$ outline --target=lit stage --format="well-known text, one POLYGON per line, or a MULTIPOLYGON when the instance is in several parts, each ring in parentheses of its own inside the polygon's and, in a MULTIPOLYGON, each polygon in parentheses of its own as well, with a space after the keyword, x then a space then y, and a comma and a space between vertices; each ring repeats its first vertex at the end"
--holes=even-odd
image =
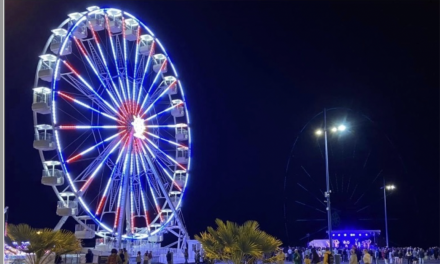
MULTIPOLYGON (((332 237, 333 247, 338 248, 351 248, 352 245, 356 245, 359 248, 368 248, 376 243, 376 238, 380 235, 381 231, 379 230, 332 230, 332 237)), ((317 239, 310 242, 308 246, 325 248, 330 246, 329 239, 317 239)))

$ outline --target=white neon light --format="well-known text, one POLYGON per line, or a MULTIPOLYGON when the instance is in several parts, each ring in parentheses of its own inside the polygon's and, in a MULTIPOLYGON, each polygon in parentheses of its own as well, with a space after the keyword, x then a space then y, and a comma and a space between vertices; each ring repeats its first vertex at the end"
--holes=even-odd
POLYGON ((149 132, 146 133, 148 134, 163 141, 167 142, 173 145, 181 147, 186 147, 186 146, 179 144, 176 142, 165 139, 154 134, 149 132))
MULTIPOLYGON (((72 70, 72 71, 81 81, 86 87, 90 90, 103 102, 113 111, 117 114, 119 114, 118 113, 115 108, 114 108, 95 91, 79 74, 65 61, 62 62, 68 67, 68 68, 72 70)), ((107 91, 109 90, 107 89, 106 89, 107 91)))
POLYGON ((74 126, 66 125, 62 125, 58 127, 61 129, 95 129, 110 129, 121 128, 124 126, 113 126, 109 125, 97 126, 82 126, 72 125, 74 126))
POLYGON ((61 95, 63 97, 65 97, 78 104, 93 111, 103 115, 103 116, 107 117, 116 121, 120 121, 118 119, 112 116, 98 110, 82 102, 63 93, 59 91, 57 93, 61 95))
MULTIPOLYGON (((108 90, 107 86, 103 80, 102 79, 96 68, 91 61, 89 57, 85 52, 87 51, 83 50, 83 48, 82 46, 78 48, 81 49, 83 55, 86 59, 89 65, 92 69, 95 74, 98 78, 108 94, 116 105, 118 108, 119 106, 119 104, 114 97, 112 93, 108 90)), ((75 43, 78 45, 76 46, 80 46, 79 40, 75 37, 74 36, 75 43)), ((79 74, 78 75, 79 77, 79 74)))
MULTIPOLYGON (((109 24, 108 16, 106 13, 105 17, 107 29, 109 36, 111 46, 114 60, 114 62, 116 66, 117 69, 118 67, 118 63, 117 58, 116 51, 114 47, 113 41, 109 24)), ((118 78, 119 82, 122 92, 124 100, 127 100, 127 98, 125 94, 125 92, 123 88, 123 83, 118 70, 118 78)))
MULTIPOLYGON (((141 108, 143 108, 146 102, 148 97, 149 97, 150 92, 156 83, 158 79, 158 78, 161 74, 162 73, 161 69, 160 69, 156 75, 154 79, 147 92, 147 94, 142 103, 141 108)), ((163 67, 163 66, 166 62, 166 60, 164 60, 164 62, 162 64, 161 68, 163 67)))
POLYGON ((119 146, 123 139, 120 139, 117 144, 111 149, 109 153, 107 153, 103 160, 101 162, 94 171, 86 182, 81 189, 81 191, 85 191, 85 187, 86 189, 90 184, 93 179, 96 175, 96 173, 97 173, 108 158, 118 146, 119 146))
POLYGON ((177 104, 175 105, 174 105, 154 115, 153 115, 146 119, 146 121, 150 120, 156 117, 157 116, 158 116, 175 108, 181 105, 182 104, 177 104))
POLYGON ((172 125, 146 125, 147 128, 173 128, 188 127, 187 124, 176 124, 172 125))
MULTIPOLYGON (((93 36, 95 40, 95 42, 97 46, 102 60, 105 66, 106 71, 109 78, 116 93, 121 103, 123 102, 123 101, 115 84, 112 78, 108 68, 107 62, 104 56, 102 51, 101 46, 98 40, 95 32, 93 32, 93 36)), ((92 29, 92 25, 90 21, 89 22, 89 23, 92 29)))
POLYGON ((176 81, 175 81, 171 83, 170 83, 167 87, 150 105, 145 111, 143 114, 144 116, 154 105, 163 95, 167 93, 171 86, 176 84, 176 81))

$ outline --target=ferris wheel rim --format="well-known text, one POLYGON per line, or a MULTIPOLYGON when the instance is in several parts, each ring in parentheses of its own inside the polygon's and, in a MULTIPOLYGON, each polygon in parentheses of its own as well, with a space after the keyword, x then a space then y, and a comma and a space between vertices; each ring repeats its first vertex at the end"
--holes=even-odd
MULTIPOLYGON (((82 21, 87 20, 87 16, 99 11, 106 11, 113 8, 101 8, 97 10, 82 12, 81 18, 76 21, 76 23, 69 27, 68 33, 68 37, 65 38, 58 54, 56 63, 55 72, 52 77, 51 87, 54 96, 56 90, 56 86, 58 82, 56 78, 59 73, 61 57, 60 54, 67 42, 71 37, 74 30, 82 21)), ((172 69, 174 75, 178 79, 178 74, 167 52, 155 35, 143 22, 134 16, 124 11, 120 10, 123 15, 126 15, 134 19, 145 29, 152 35, 166 57, 168 62, 172 69)), ((185 119, 187 124, 188 136, 188 146, 191 151, 191 134, 188 107, 186 103, 186 99, 181 81, 179 79, 177 84, 181 93, 181 97, 184 103, 183 105, 185 110, 185 119)), ((75 188, 73 184, 62 156, 61 146, 59 139, 58 131, 54 131, 56 142, 56 151, 59 158, 62 162, 62 167, 65 174, 68 179, 68 183, 71 188, 75 188)), ((172 221, 172 220, 178 216, 173 212, 164 224, 163 222, 160 229, 155 230, 147 235, 136 237, 125 235, 121 236, 124 238, 143 239, 158 233, 172 221)), ((76 195, 77 200, 80 202, 81 206, 98 226, 100 226, 111 232, 111 228, 105 228, 105 224, 95 217, 88 209, 88 207, 82 199, 76 195)), ((188 159, 188 163, 186 169, 186 179, 176 210, 180 210, 181 205, 190 173, 191 156, 189 152, 188 159)), ((53 128, 57 125, 55 114, 55 106, 51 115, 53 128)), ((44 51, 47 51, 53 37, 53 33, 46 43, 44 51)), ((59 200, 63 201, 57 188, 53 187, 54 190, 59 200)), ((73 19, 68 18, 64 22, 60 24, 60 28, 64 26, 73 19)), ((83 225, 85 223, 76 216, 72 216, 76 221, 83 225)), ((34 113, 34 125, 39 124, 35 113, 34 113)), ((40 149, 39 151, 43 163, 46 161, 40 149)), ((38 75, 36 77, 34 86, 37 86, 38 80, 38 75)), ((37 67, 37 72, 41 65, 41 58, 37 67)), ((56 101, 53 96, 53 101, 54 107, 56 101)), ((98 234, 98 231, 93 230, 98 234)))

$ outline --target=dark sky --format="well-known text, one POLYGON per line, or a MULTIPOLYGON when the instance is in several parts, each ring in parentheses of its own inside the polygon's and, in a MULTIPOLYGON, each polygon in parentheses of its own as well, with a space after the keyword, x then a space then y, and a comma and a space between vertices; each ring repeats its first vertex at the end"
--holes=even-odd
MULTIPOLYGON (((289 216, 289 239, 286 234, 283 204, 286 199, 283 191, 286 165, 293 142, 305 123, 324 108, 345 107, 365 114, 375 122, 375 126, 393 142, 393 155, 398 156, 401 163, 386 162, 385 166, 404 169, 404 173, 396 169, 393 179, 399 191, 390 196, 390 225, 390 239, 397 245, 437 246, 440 240, 439 219, 439 9, 438 1, 325 1, 272 2, 230 1, 208 2, 136 1, 106 2, 88 1, 28 1, 6 0, 6 60, 5 64, 6 82, 6 204, 10 209, 9 222, 26 223, 36 227, 54 227, 58 220, 55 213, 56 199, 51 189, 40 184, 42 167, 37 151, 32 148, 33 128, 31 106, 33 81, 38 58, 50 33, 70 13, 84 10, 91 5, 110 6, 126 10, 145 22, 165 45, 177 68, 185 87, 193 128, 193 168, 183 207, 184 220, 191 235, 201 232, 217 218, 234 221, 257 220, 266 231, 293 245, 300 244, 305 231, 295 227, 295 210, 304 214, 304 208, 292 206, 293 200, 288 199, 289 216)), ((365 145, 377 146, 380 154, 382 145, 367 135, 367 128, 363 134, 360 129, 354 137, 362 138, 365 145)), ((306 157, 310 147, 304 144, 295 148, 296 155, 306 157)), ((381 198, 381 192, 371 191, 363 199, 377 200, 381 198)), ((353 124, 363 122, 363 127, 369 127, 362 118, 355 115, 349 120, 353 124)), ((368 225, 374 229, 385 229, 381 221, 368 225)), ((376 218, 382 218, 383 206, 379 202, 376 218)), ((313 233, 315 226, 305 224, 308 233, 313 233)), ((314 177, 324 185, 324 174, 314 177)), ((390 151, 384 142, 382 154, 390 151)), ((341 119, 337 114, 329 114, 329 118, 341 119)), ((289 178, 289 184, 295 183, 295 178, 289 178)), ((306 203, 312 198, 301 197, 306 203)), ((318 158, 317 164, 325 165, 318 158)), ((382 156, 373 156, 379 161, 382 156)))

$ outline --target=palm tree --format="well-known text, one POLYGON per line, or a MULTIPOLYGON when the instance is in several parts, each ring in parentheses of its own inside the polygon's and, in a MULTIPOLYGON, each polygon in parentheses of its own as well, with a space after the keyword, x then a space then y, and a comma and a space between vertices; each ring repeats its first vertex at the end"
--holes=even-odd
POLYGON ((229 221, 223 222, 222 220, 216 219, 217 229, 210 227, 207 228, 207 232, 200 233, 200 236, 196 235, 195 238, 202 244, 206 257, 212 260, 218 260, 236 264, 240 264, 244 263, 249 264, 253 264, 257 260, 263 260, 266 262, 273 262, 281 258, 281 254, 279 252, 279 246, 282 244, 281 241, 259 229, 259 224, 255 221, 247 221, 241 226, 229 221), (272 253, 276 253, 275 257, 272 257, 272 253), (267 257, 268 253, 271 256, 267 257))
POLYGON ((8 227, 8 236, 12 241, 17 243, 20 246, 27 242, 29 243, 23 251, 26 253, 27 261, 30 264, 43 264, 47 263, 51 260, 50 256, 54 253, 60 255, 77 252, 81 251, 81 245, 79 241, 72 232, 63 230, 56 231, 49 229, 35 229, 30 227, 29 225, 23 224, 16 225, 10 224, 8 227))

